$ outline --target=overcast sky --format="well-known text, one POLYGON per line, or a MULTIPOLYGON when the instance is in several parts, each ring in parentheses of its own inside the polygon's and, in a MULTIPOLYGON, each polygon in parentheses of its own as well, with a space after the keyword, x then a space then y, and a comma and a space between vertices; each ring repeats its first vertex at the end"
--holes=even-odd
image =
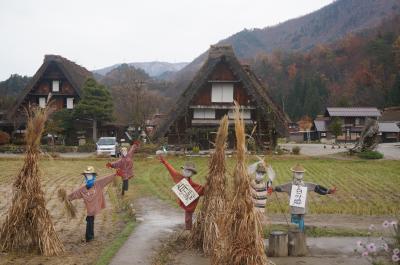
POLYGON ((211 45, 243 29, 260 28, 273 25, 314 11, 332 2, 332 0, 172 0, 106 0, 70 0, 66 1, 50 0, 0 0, 0 80, 6 79, 13 73, 32 76, 42 63, 45 54, 59 54, 82 65, 91 70, 108 66, 116 63, 150 61, 187 62, 192 60, 211 45))

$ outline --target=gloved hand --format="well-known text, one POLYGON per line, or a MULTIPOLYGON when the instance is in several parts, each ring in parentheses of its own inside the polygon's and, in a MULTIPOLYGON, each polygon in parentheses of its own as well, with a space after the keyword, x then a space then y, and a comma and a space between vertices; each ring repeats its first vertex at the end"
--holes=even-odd
POLYGON ((132 142, 132 145, 136 145, 137 148, 141 147, 140 146, 140 141, 136 140, 132 142))
POLYGON ((268 195, 271 195, 273 191, 273 189, 274 188, 270 187, 267 189, 268 195))
POLYGON ((122 176, 123 174, 122 175, 122 171, 119 167, 116 171, 116 175, 118 176, 122 176))
POLYGON ((112 166, 110 162, 109 161, 106 165, 107 168, 112 168, 112 166))
POLYGON ((335 186, 334 187, 329 189, 328 192, 328 194, 335 194, 337 190, 335 186))

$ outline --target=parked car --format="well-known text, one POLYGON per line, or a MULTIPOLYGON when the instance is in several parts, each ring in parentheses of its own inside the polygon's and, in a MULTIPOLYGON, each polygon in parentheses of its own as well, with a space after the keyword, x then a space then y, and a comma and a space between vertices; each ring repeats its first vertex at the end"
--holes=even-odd
POLYGON ((118 141, 117 143, 116 137, 101 137, 96 144, 97 148, 96 152, 98 156, 99 155, 110 155, 116 157, 118 156, 119 152, 118 141))

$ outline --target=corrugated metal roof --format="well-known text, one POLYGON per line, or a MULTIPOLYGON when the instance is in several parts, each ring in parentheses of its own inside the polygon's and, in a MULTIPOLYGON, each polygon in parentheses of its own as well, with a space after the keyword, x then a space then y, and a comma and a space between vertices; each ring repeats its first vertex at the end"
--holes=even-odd
POLYGON ((379 127, 379 131, 382 132, 398 132, 396 133, 400 132, 400 128, 398 127, 396 123, 388 123, 384 122, 386 123, 378 123, 379 127))
POLYGON ((327 110, 329 116, 336 117, 380 117, 381 115, 380 111, 376 108, 375 107, 361 108, 352 108, 332 107, 328 107, 327 110))
POLYGON ((316 131, 321 132, 325 132, 327 131, 326 126, 326 121, 324 120, 314 120, 314 124, 315 124, 316 131))

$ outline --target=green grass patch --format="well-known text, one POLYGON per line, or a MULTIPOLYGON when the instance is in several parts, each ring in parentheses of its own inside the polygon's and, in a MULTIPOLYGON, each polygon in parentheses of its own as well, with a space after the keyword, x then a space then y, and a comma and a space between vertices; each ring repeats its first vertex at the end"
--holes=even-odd
POLYGON ((381 159, 385 156, 383 154, 377 151, 363 151, 365 152, 358 153, 358 157, 362 158, 363 159, 381 159))
POLYGON ((131 234, 135 228, 137 223, 134 221, 129 221, 124 228, 116 238, 112 241, 110 245, 103 250, 98 259, 96 262, 96 265, 105 265, 109 264, 111 260, 117 252, 125 242, 131 234))

